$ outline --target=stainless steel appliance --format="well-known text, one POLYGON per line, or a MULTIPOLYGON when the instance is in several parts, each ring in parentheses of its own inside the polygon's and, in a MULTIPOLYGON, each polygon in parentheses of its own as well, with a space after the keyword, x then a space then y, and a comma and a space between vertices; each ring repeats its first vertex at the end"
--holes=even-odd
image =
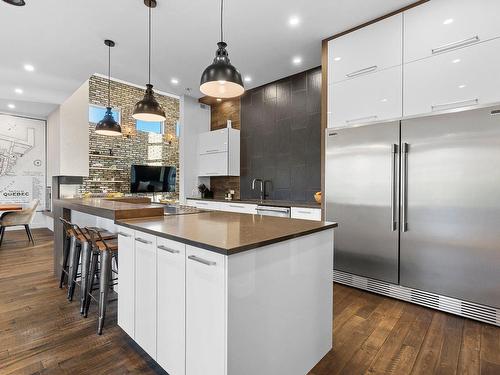
POLYGON ((258 205, 256 209, 257 210, 257 214, 267 216, 288 217, 290 217, 290 212, 292 210, 288 207, 267 206, 263 205, 258 205))
POLYGON ((499 308, 500 301, 500 106, 387 123, 342 129, 330 129, 327 133, 326 168, 326 219, 341 223, 335 234, 335 269, 348 273, 404 286, 410 288, 499 308))

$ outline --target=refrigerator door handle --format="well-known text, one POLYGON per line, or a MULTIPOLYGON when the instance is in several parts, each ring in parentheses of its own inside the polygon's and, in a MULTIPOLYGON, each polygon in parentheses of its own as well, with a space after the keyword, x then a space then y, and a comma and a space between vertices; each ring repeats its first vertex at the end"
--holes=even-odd
POLYGON ((408 230, 407 217, 407 191, 408 157, 409 146, 408 143, 403 143, 402 146, 403 161, 402 166, 402 176, 401 193, 402 197, 401 202, 401 208, 402 216, 401 220, 402 224, 402 231, 405 232, 408 230))
POLYGON ((392 231, 397 231, 396 209, 396 183, 397 185, 396 178, 396 171, 397 165, 396 161, 397 149, 397 145, 393 144, 391 148, 391 227, 392 231))

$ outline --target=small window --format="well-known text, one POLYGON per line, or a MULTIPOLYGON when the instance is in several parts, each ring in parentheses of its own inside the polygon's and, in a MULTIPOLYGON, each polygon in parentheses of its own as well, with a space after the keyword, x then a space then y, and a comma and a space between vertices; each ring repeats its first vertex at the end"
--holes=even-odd
MULTIPOLYGON (((97 123, 102 120, 104 116, 106 111, 106 107, 104 107, 93 105, 89 105, 89 122, 98 124, 97 123)), ((116 121, 120 124, 121 122, 121 113, 119 109, 112 109, 112 113, 115 120, 116 121)))
POLYGON ((150 133, 163 134, 163 122, 148 122, 140 120, 136 120, 136 130, 139 131, 150 133))

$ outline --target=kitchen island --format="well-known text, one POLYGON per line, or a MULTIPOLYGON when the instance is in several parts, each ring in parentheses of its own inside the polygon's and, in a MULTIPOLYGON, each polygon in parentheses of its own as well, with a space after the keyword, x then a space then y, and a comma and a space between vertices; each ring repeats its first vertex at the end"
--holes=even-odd
POLYGON ((118 233, 119 248, 118 325, 169 374, 205 375, 306 374, 332 347, 332 307, 333 231, 337 224, 257 215, 222 212, 204 212, 195 214, 131 218, 115 218, 115 229, 118 233))

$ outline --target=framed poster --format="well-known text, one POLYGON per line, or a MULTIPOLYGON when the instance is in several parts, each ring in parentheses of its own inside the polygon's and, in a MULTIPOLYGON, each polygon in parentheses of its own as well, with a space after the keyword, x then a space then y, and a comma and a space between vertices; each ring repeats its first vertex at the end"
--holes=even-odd
POLYGON ((45 206, 46 172, 46 122, 43 120, 0 114, 0 203, 21 203, 26 204, 35 199, 40 199, 38 210, 42 210, 45 206))

